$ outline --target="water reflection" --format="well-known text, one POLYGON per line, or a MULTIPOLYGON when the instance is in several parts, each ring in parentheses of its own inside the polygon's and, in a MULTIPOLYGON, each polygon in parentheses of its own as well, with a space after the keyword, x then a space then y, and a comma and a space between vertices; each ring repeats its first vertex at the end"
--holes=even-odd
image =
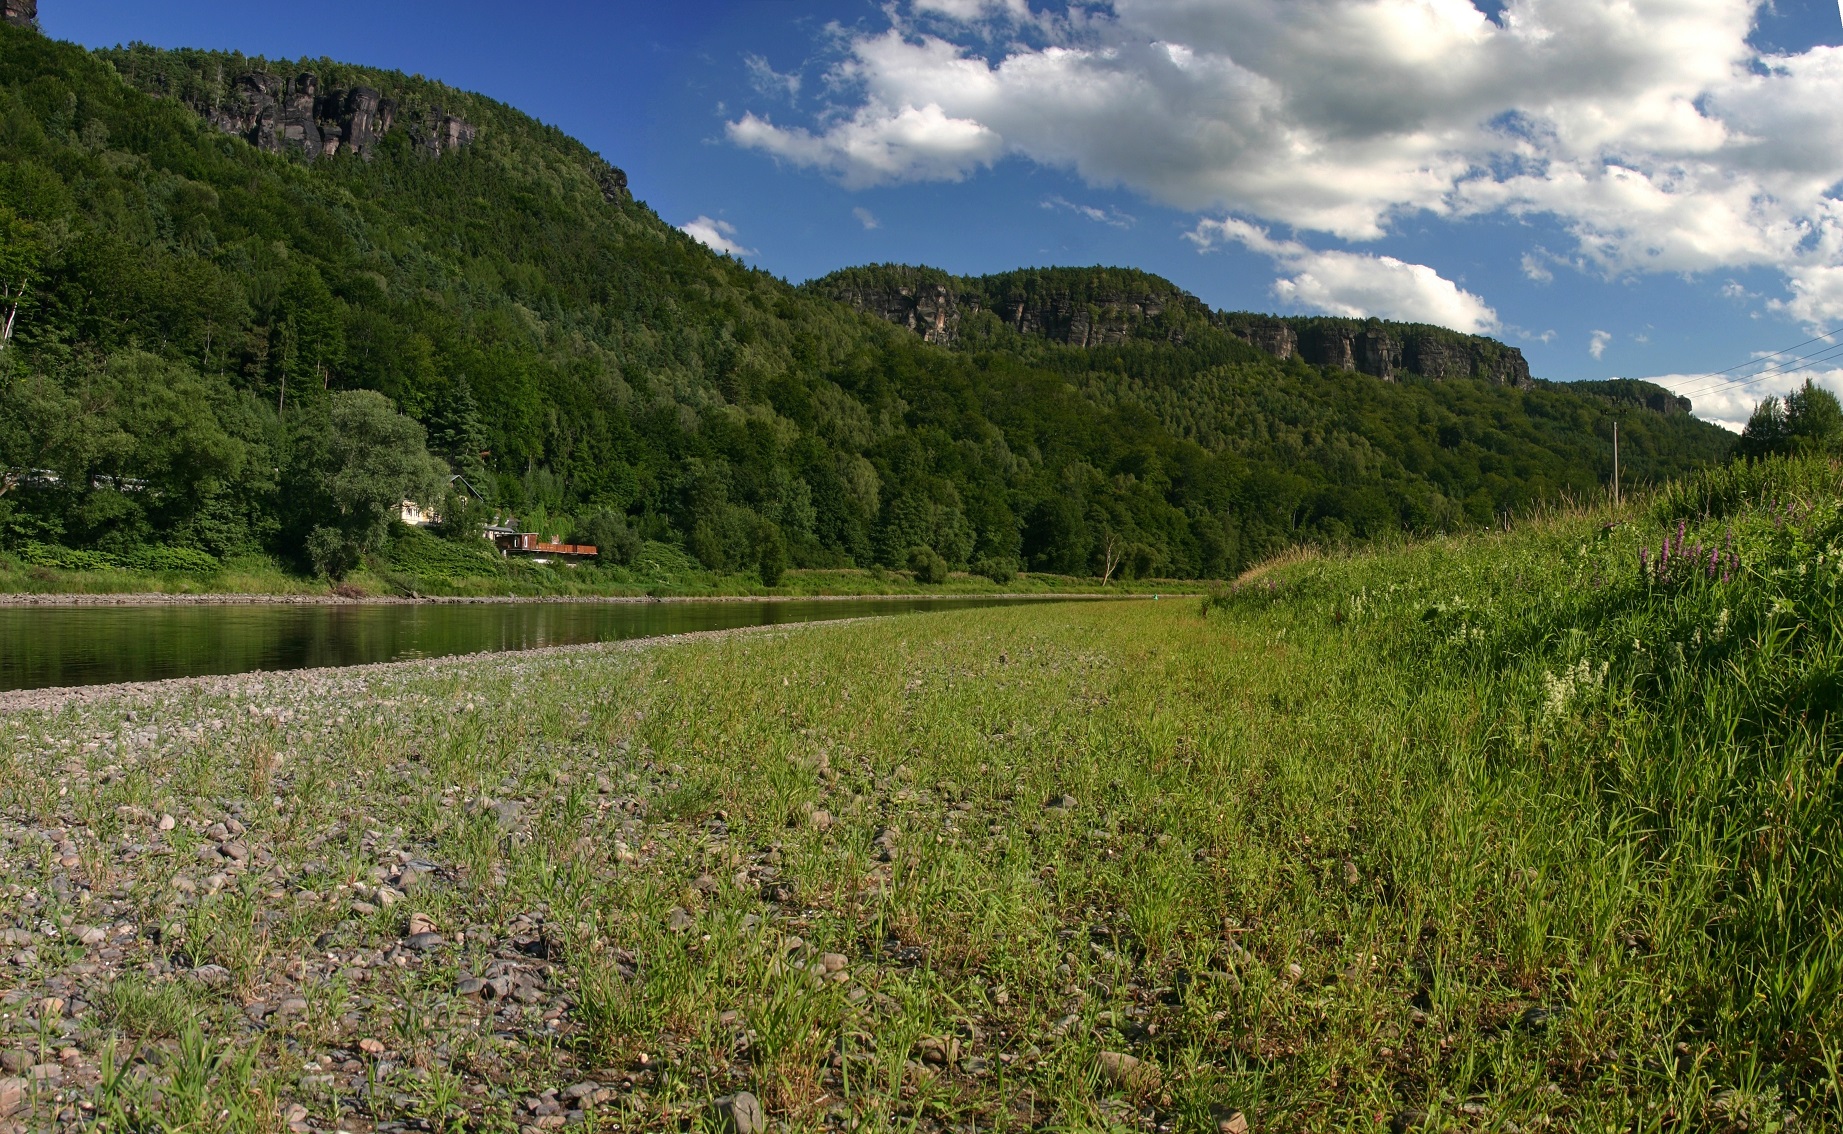
POLYGON ((695 631, 986 606, 1042 599, 992 598, 953 599, 879 598, 844 600, 433 605, 304 605, 97 607, 0 607, 0 691, 354 664, 637 638, 695 631))

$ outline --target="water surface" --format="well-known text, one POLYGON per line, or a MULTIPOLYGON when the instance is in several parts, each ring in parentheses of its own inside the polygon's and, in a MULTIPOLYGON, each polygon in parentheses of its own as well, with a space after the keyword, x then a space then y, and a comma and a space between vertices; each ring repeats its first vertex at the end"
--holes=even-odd
POLYGON ((698 631, 987 606, 1038 599, 984 597, 947 599, 891 598, 824 600, 606 603, 584 602, 435 605, 302 605, 298 604, 40 607, 0 607, 0 691, 346 665, 638 638, 698 631))

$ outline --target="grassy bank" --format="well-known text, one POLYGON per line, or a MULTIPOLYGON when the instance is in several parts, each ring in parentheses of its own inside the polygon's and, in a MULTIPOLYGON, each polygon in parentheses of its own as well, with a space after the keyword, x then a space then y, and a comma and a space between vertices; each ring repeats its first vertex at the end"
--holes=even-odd
POLYGON ((9 846, 0 925, 10 926, 0 1050, 48 1068, 31 1093, 41 1115, 86 1099, 120 1129, 154 1116, 191 1129, 449 1128, 717 1129, 739 1090, 791 1129, 1458 1130, 1842 1130, 1843 794, 1838 762, 1838 484, 1827 465, 1712 475, 1627 516, 1578 516, 1387 555, 1291 562, 1216 599, 996 609, 744 635, 683 645, 447 661, 356 674, 251 676, 229 692, 164 692, 0 719, 0 812, 9 846))
POLYGON ((201 555, 204 565, 191 570, 154 570, 135 567, 67 566, 26 560, 0 552, 0 594, 235 594, 463 597, 622 597, 831 596, 1098 593, 1204 593, 1213 584, 1191 580, 1114 580, 1104 587, 1097 578, 1029 572, 1000 583, 979 575, 955 571, 942 583, 921 583, 908 571, 881 569, 791 569, 771 588, 755 573, 727 574, 707 570, 679 550, 660 544, 647 544, 636 561, 623 567, 505 560, 485 550, 447 543, 423 533, 400 531, 385 554, 374 557, 338 584, 290 571, 261 555, 220 563, 201 555))

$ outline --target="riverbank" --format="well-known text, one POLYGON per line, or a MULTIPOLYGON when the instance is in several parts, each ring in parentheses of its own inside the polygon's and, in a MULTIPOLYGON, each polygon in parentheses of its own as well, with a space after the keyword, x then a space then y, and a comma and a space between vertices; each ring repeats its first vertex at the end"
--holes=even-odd
POLYGON ((1835 509, 1790 521, 1768 492, 1759 513, 1708 520, 1698 540, 1732 522, 1747 580, 1633 574, 1661 527, 1636 517, 1580 516, 1393 553, 1284 565, 1213 601, 1035 604, 687 639, 138 688, 0 717, 0 1048, 20 1130, 105 1119, 114 1128, 396 1132, 427 1129, 784 1130, 790 1134, 1026 1128, 1136 1131, 1666 1129, 1843 1131, 1830 1039, 1843 1025, 1843 969, 1826 933, 1839 885, 1838 774, 1824 706, 1837 640, 1806 630, 1837 583, 1795 565, 1835 537, 1835 509), (1617 654, 1635 639, 1730 652, 1617 654), (1749 644, 1777 624, 1778 654, 1749 644))
POLYGON ((439 578, 362 572, 336 585, 255 567, 212 574, 156 573, 120 570, 66 571, 37 567, 25 568, 0 562, 0 606, 41 605, 458 603, 610 601, 684 601, 756 598, 767 600, 890 597, 1020 596, 1054 598, 1142 594, 1202 594, 1221 584, 1210 581, 1149 579, 1100 583, 1098 579, 1024 572, 1006 584, 959 572, 939 584, 918 583, 908 572, 850 569, 789 570, 776 588, 765 587, 752 575, 725 576, 688 572, 646 582, 601 579, 593 569, 527 568, 508 578, 439 578))
POLYGON ((445 606, 547 604, 630 604, 751 602, 843 602, 877 598, 916 598, 936 600, 1011 598, 1056 601, 1143 598, 1159 593, 1192 598, 1202 592, 1193 588, 1162 591, 1096 590, 1073 592, 1025 591, 984 591, 950 592, 917 590, 853 594, 810 594, 776 593, 725 595, 546 595, 524 596, 424 596, 309 594, 0 594, 0 607, 251 606, 255 605, 402 606, 424 605, 445 606))

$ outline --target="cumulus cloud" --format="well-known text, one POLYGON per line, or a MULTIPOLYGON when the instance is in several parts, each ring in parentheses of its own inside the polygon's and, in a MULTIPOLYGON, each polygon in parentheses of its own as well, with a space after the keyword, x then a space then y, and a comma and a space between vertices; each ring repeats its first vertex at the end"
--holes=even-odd
POLYGON ((1273 258, 1288 275, 1276 280, 1272 291, 1284 302, 1308 310, 1352 318, 1380 317, 1413 322, 1431 323, 1470 333, 1482 333, 1498 328, 1498 314, 1478 296, 1459 287, 1426 265, 1408 263, 1392 257, 1333 250, 1314 250, 1297 241, 1276 240, 1264 229, 1234 218, 1202 221, 1187 237, 1205 251, 1229 241, 1273 258))
POLYGON ((1075 172, 1093 186, 1123 186, 1179 210, 1229 212, 1352 240, 1377 239, 1407 215, 1541 214, 1558 219, 1577 243, 1568 260, 1608 275, 1771 267, 1786 281, 1776 309, 1809 323, 1843 319, 1843 115, 1843 48, 1816 47, 1799 54, 1763 54, 1747 42, 1763 0, 1508 0, 1494 21, 1467 0, 1113 0, 1108 6, 1063 0, 1031 10, 1026 0, 891 0, 888 26, 851 35, 827 78, 836 103, 810 123, 783 125, 749 114, 728 124, 733 141, 830 174, 849 186, 964 178, 1008 155, 1075 172))
POLYGON ((1595 329, 1591 332, 1588 352, 1596 360, 1602 358, 1608 345, 1610 344, 1614 337, 1609 331, 1595 329))
POLYGON ((874 230, 881 227, 881 222, 869 209, 862 207, 855 207, 852 211, 853 217, 862 225, 865 230, 874 230))
POLYGON ((738 234, 736 227, 725 221, 701 215, 694 220, 679 227, 694 239, 715 251, 738 257, 755 255, 755 250, 743 247, 734 239, 738 234))
POLYGON ((1737 433, 1743 429, 1757 405, 1767 396, 1782 396, 1801 387, 1807 379, 1843 398, 1843 368, 1806 369, 1794 366, 1784 366, 1760 380, 1722 376, 1668 374, 1644 379, 1691 398, 1694 414, 1737 433))

